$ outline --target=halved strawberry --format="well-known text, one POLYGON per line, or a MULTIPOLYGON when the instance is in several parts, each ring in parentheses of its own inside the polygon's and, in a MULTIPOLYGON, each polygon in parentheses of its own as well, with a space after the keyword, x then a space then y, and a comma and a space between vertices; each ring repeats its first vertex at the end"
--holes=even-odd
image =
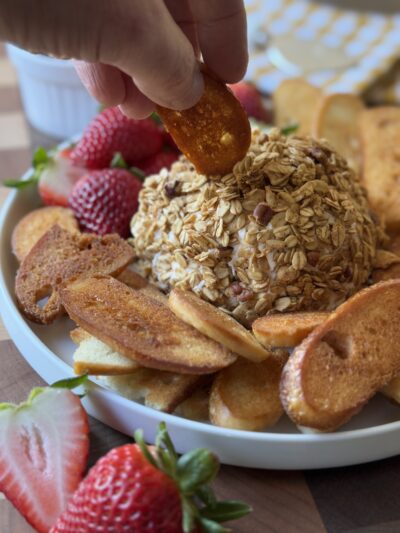
POLYGON ((68 206, 68 197, 74 185, 87 171, 84 167, 76 164, 71 158, 72 148, 67 148, 55 153, 54 157, 49 157, 46 163, 44 163, 39 175, 38 190, 41 198, 45 205, 51 205, 68 206))
POLYGON ((61 150, 54 149, 47 152, 43 147, 39 147, 34 154, 32 163, 33 171, 29 179, 25 180, 7 180, 3 182, 5 186, 13 188, 21 189, 34 184, 38 184, 38 191, 45 205, 57 205, 65 207, 68 206, 68 197, 74 185, 86 172, 85 168, 77 164, 71 159, 72 147, 61 150))
POLYGON ((66 506, 68 500, 79 484, 86 466, 89 445, 87 416, 78 397, 64 388, 34 388, 26 402, 17 406, 12 404, 0 404, 0 489, 33 527, 41 533, 48 532, 66 506))

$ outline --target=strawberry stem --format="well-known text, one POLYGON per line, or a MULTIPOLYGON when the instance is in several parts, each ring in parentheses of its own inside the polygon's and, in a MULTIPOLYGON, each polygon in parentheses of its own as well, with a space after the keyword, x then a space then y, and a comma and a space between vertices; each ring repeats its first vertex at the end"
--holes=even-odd
POLYGON ((208 533, 224 533, 230 531, 219 523, 243 517, 250 512, 251 508, 246 503, 235 501, 217 501, 212 489, 209 485, 215 478, 219 469, 219 462, 217 457, 207 449, 201 448, 194 449, 179 457, 176 452, 174 445, 167 431, 166 424, 162 421, 155 442, 155 453, 151 454, 143 439, 143 430, 137 430, 134 436, 145 458, 154 466, 173 479, 180 491, 182 506, 182 528, 185 533, 192 533, 196 524, 200 525, 203 532, 208 533))
POLYGON ((82 375, 70 378, 59 380, 55 382, 50 386, 53 388, 65 388, 71 390, 81 385, 87 384, 86 383, 88 379, 88 374, 84 374, 82 375))
POLYGON ((162 123, 161 119, 157 113, 155 112, 153 112, 150 117, 157 125, 162 125, 162 123))
POLYGON ((281 128, 281 134, 287 136, 296 132, 299 128, 299 124, 297 123, 293 123, 281 128))
POLYGON ((111 169, 112 168, 119 168, 128 169, 128 165, 124 159, 121 153, 122 152, 115 152, 110 164, 111 169))
POLYGON ((159 466, 145 443, 142 429, 137 429, 134 434, 134 438, 139 447, 140 447, 141 451, 149 463, 156 468, 159 469, 159 466))

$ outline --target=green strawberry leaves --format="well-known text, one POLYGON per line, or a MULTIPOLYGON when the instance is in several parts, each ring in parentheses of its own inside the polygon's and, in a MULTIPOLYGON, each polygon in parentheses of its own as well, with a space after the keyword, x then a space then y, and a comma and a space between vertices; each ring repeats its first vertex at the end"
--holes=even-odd
POLYGON ((88 374, 82 374, 82 375, 70 378, 59 380, 55 382, 50 386, 53 388, 65 388, 71 390, 82 385, 83 385, 87 382, 88 378, 88 374))
POLYGON ((178 459, 177 470, 180 486, 182 491, 187 494, 192 494, 206 484, 210 483, 217 475, 219 468, 219 462, 216 456, 206 449, 199 448, 190 451, 178 459))
POLYGON ((240 518, 248 514, 252 509, 245 503, 238 501, 218 501, 210 485, 217 475, 219 468, 218 458, 209 450, 202 448, 194 449, 179 457, 166 429, 166 425, 162 422, 159 426, 159 430, 157 434, 154 453, 150 452, 144 441, 142 430, 135 431, 135 439, 145 457, 152 465, 165 473, 173 479, 179 488, 181 495, 183 516, 182 525, 184 533, 191 533, 196 525, 200 525, 203 532, 208 533, 224 533, 230 531, 220 524, 224 522, 240 518))
POLYGON ((291 123, 293 124, 289 124, 286 126, 281 128, 281 133, 286 136, 290 135, 296 132, 299 128, 299 124, 297 123, 291 123))
POLYGON ((111 168, 120 168, 128 170, 142 181, 144 181, 146 174, 139 168, 135 166, 133 166, 129 167, 129 166, 124 159, 121 153, 120 152, 116 152, 113 157, 111 162, 110 165, 111 168))
POLYGON ((48 163, 51 159, 48 153, 43 147, 38 147, 33 156, 32 165, 35 169, 36 168, 40 165, 44 165, 48 163))
POLYGON ((242 517, 249 513, 249 506, 241 501, 236 501, 233 500, 229 501, 216 502, 214 505, 207 508, 202 511, 202 517, 219 522, 234 520, 242 517))
POLYGON ((11 188, 22 189, 27 187, 38 182, 41 174, 44 168, 52 162, 52 156, 43 147, 39 147, 34 153, 32 161, 33 172, 30 178, 25 180, 16 180, 10 179, 3 182, 4 186, 11 188))

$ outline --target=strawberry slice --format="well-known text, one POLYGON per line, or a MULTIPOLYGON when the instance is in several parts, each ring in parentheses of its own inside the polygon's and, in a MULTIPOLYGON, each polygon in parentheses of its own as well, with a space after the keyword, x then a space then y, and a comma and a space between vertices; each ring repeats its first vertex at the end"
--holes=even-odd
POLYGON ((27 401, 17 406, 12 404, 0 404, 0 489, 33 527, 41 533, 48 532, 66 506, 68 500, 79 484, 86 465, 89 444, 88 435, 89 428, 86 414, 78 397, 68 390, 55 388, 37 388, 32 391, 27 401))
POLYGON ((8 187, 20 189, 25 188, 33 184, 37 184, 40 196, 45 205, 68 206, 68 197, 75 183, 84 175, 87 170, 72 160, 71 155, 73 149, 72 147, 61 150, 54 149, 48 152, 41 146, 35 152, 32 163, 33 171, 29 179, 23 180, 5 180, 3 184, 8 187))
POLYGON ((58 152, 52 157, 48 157, 47 162, 42 164, 39 177, 38 190, 42 200, 45 205, 57 205, 67 207, 69 195, 74 185, 87 171, 84 167, 76 164, 71 158, 72 148, 67 148, 58 152))

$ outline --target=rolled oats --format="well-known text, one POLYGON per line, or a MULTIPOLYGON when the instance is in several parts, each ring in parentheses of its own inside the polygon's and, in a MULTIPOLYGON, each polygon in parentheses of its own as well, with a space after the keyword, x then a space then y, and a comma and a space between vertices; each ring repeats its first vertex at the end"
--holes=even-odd
POLYGON ((245 324, 268 312, 308 309, 333 309, 368 281, 377 249, 383 241, 384 233, 372 217, 363 188, 344 160, 326 144, 309 138, 281 137, 277 129, 266 134, 255 128, 251 147, 246 157, 235 165, 231 174, 210 178, 198 174, 183 156, 169 170, 147 178, 140 193, 140 208, 132 220, 131 228, 140 271, 163 289, 167 290, 174 286, 190 289, 203 298, 216 304, 245 324))

